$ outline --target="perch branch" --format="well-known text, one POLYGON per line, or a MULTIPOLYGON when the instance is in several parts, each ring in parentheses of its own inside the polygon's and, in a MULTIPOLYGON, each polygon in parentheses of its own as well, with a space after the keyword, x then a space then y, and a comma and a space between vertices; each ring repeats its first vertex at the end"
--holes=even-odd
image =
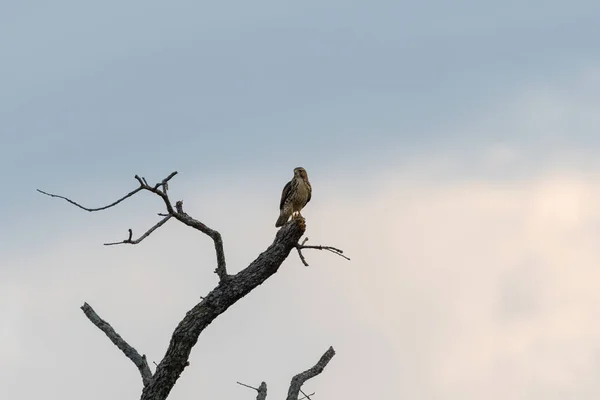
POLYGON ((303 397, 298 400, 300 400, 309 399, 307 400, 312 400, 310 396, 316 395, 315 394, 315 392, 314 392, 309 395, 305 394, 301 389, 300 391, 303 395, 303 397))
POLYGON ((288 393, 287 400, 298 400, 299 394, 301 390, 302 385, 308 380, 320 374, 331 360, 335 354, 333 347, 330 347, 323 355, 317 363, 311 368, 297 375, 292 378, 288 393))
POLYGON ((350 258, 344 255, 342 250, 331 246, 311 245, 305 245, 309 238, 305 238, 301 243, 297 243, 295 247, 296 247, 299 256, 302 262, 305 266, 309 266, 302 252, 303 249, 307 249, 326 250, 331 252, 347 260, 350 260, 350 258))
POLYGON ((163 225, 173 216, 167 215, 160 221, 142 235, 142 236, 135 240, 132 240, 133 233, 131 229, 128 230, 129 235, 128 238, 120 242, 115 242, 107 243, 103 244, 107 246, 109 245, 128 244, 138 244, 147 237, 153 232, 157 229, 163 225))
POLYGON ((81 308, 88 319, 97 327, 106 334, 106 335, 137 367, 141 375, 144 387, 148 385, 152 379, 152 373, 148 365, 145 355, 141 355, 131 346, 113 329, 111 325, 99 317, 89 304, 85 303, 81 308))

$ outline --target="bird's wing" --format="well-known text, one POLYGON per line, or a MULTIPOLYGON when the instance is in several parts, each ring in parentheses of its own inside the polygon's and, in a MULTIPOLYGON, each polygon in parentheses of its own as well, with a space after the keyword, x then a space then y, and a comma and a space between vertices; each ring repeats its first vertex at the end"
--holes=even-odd
POLYGON ((309 190, 307 199, 306 204, 311 200, 311 196, 312 190, 309 190))
POLYGON ((289 196, 291 192, 292 185, 292 181, 289 181, 284 187, 282 193, 280 203, 280 210, 283 208, 285 201, 289 196))

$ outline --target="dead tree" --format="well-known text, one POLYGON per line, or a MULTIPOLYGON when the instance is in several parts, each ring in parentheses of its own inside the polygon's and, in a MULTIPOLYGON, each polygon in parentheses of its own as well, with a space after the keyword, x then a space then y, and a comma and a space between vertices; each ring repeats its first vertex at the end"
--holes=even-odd
MULTIPOLYGON (((135 176, 139 186, 134 190, 110 204, 99 208, 87 208, 66 197, 37 190, 42 194, 63 199, 75 206, 89 212, 101 211, 114 206, 142 191, 150 192, 161 198, 166 208, 166 213, 161 213, 162 219, 137 239, 133 239, 133 231, 128 229, 128 238, 119 242, 105 243, 105 245, 128 244, 138 244, 171 219, 175 219, 184 224, 205 234, 213 240, 216 254, 216 272, 219 280, 215 288, 197 304, 189 310, 174 330, 167 351, 153 373, 149 366, 145 355, 141 355, 136 349, 128 344, 108 323, 98 316, 89 304, 85 303, 81 308, 88 319, 103 332, 135 365, 139 371, 143 381, 142 400, 165 400, 183 371, 189 364, 188 360, 192 349, 198 340, 199 336, 211 322, 235 303, 276 273, 292 249, 296 249, 304 265, 309 266, 301 250, 306 249, 328 250, 347 259, 342 250, 329 246, 306 246, 306 240, 299 242, 306 229, 304 218, 294 218, 283 226, 276 234, 273 243, 243 270, 233 275, 228 275, 222 238, 219 232, 210 228, 183 211, 183 201, 177 201, 174 207, 168 195, 168 183, 178 172, 173 172, 160 182, 150 186, 144 177, 135 176)), ((305 381, 321 373, 335 353, 331 346, 322 356, 315 366, 293 377, 288 391, 287 400, 299 400, 300 392, 307 400, 313 395, 307 395, 300 389, 305 381)), ((267 386, 263 381, 259 388, 254 388, 258 393, 257 399, 266 400, 267 386)))

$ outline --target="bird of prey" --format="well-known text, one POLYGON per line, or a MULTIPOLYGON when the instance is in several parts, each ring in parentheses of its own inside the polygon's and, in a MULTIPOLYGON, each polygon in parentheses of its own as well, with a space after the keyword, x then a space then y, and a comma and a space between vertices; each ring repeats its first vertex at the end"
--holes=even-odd
POLYGON ((312 189, 305 169, 301 167, 294 168, 294 176, 291 181, 286 184, 283 189, 280 202, 280 214, 275 225, 277 227, 281 227, 287 222, 288 218, 296 212, 301 216, 300 212, 309 201, 310 202, 312 189))

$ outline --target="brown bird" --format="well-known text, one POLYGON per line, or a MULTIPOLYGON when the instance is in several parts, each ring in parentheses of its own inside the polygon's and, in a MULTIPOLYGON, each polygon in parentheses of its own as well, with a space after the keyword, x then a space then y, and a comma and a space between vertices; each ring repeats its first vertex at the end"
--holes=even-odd
POLYGON ((301 167, 294 168, 294 178, 284 186, 281 197, 280 204, 280 215, 276 222, 275 227, 281 227, 286 223, 290 216, 297 212, 299 216, 301 216, 300 212, 310 200, 312 189, 305 169, 301 167))

